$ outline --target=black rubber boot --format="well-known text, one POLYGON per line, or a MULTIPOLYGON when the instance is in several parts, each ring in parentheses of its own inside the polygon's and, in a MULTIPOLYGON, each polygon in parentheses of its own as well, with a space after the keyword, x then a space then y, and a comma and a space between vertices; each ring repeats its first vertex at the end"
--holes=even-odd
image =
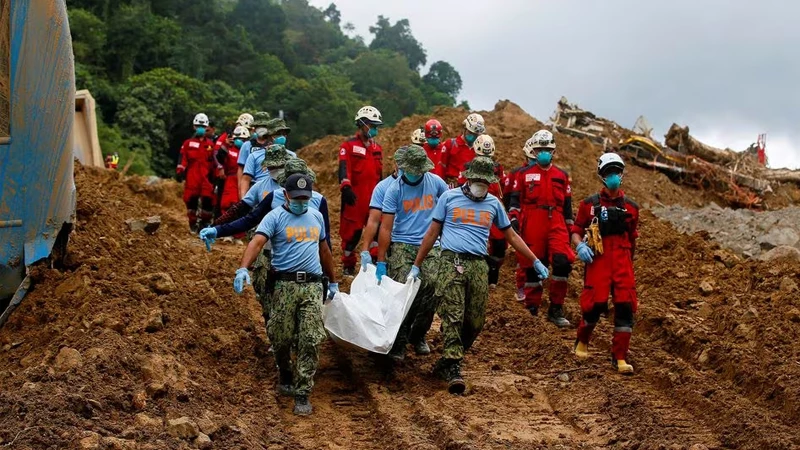
POLYGON ((280 369, 279 372, 279 381, 276 389, 279 394, 285 396, 294 396, 293 383, 293 373, 289 370, 284 370, 280 369))
POLYGON ((306 416, 311 414, 313 410, 312 406, 308 399, 308 395, 296 395, 295 398, 295 406, 293 411, 295 415, 301 415, 306 416))
POLYGON ((416 343, 414 346, 415 353, 418 355, 427 355, 431 353, 430 347, 429 346, 425 339, 423 337, 423 339, 416 343))
POLYGON ((461 361, 457 360, 450 364, 448 372, 448 392, 452 394, 463 394, 466 388, 466 385, 461 373, 461 361))
POLYGON ((529 306, 525 308, 530 312, 530 314, 533 316, 538 316, 538 307, 534 306, 529 306))
POLYGON ((570 322, 564 317, 563 305, 557 305, 551 303, 548 310, 548 320, 556 325, 557 327, 561 328, 570 327, 570 322))

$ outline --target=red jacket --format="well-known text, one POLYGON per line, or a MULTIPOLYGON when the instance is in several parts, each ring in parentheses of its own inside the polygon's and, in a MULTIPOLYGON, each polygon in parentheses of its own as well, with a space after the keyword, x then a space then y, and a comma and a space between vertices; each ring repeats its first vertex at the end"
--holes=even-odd
POLYGON ((623 190, 619 191, 618 196, 612 199, 608 192, 605 188, 598 193, 583 200, 579 206, 575 222, 570 228, 571 234, 578 234, 581 238, 597 213, 602 214, 602 208, 615 207, 627 210, 622 218, 618 217, 616 223, 608 223, 614 221, 614 217, 608 217, 612 220, 606 222, 600 221, 600 231, 604 247, 609 249, 621 245, 626 248, 630 244, 632 257, 634 252, 638 231, 639 207, 634 201, 624 196, 623 190))
POLYGON ((221 147, 225 145, 228 136, 227 132, 223 132, 218 138, 215 142, 214 149, 215 150, 219 150, 221 147))
POLYGON ((422 146, 426 153, 429 159, 433 162, 434 166, 433 172, 436 173, 437 167, 438 169, 441 158, 441 152, 443 148, 443 144, 441 143, 436 147, 431 147, 426 141, 422 146))
POLYGON ((214 176, 214 172, 219 167, 223 167, 214 159, 213 141, 204 137, 194 137, 184 141, 180 151, 180 163, 178 166, 178 172, 185 172, 186 176, 186 180, 184 197, 199 196, 206 196, 211 197, 213 194, 213 186, 209 180, 209 178, 214 176))
POLYGON ((349 185, 357 192, 369 192, 369 196, 382 177, 382 148, 372 139, 365 145, 360 136, 355 136, 341 144, 339 155, 339 176, 340 188, 349 185))
POLYGON ((474 150, 466 142, 463 136, 458 137, 447 140, 442 146, 439 165, 435 173, 444 179, 453 178, 457 179, 465 169, 466 164, 472 160, 475 156, 474 150))
POLYGON ((226 176, 236 176, 238 169, 238 162, 237 164, 240 149, 233 145, 224 144, 218 149, 217 158, 222 165, 226 176))
POLYGON ((554 165, 544 170, 539 164, 534 163, 516 170, 510 200, 509 209, 512 215, 518 215, 520 211, 533 207, 538 208, 550 208, 554 211, 563 215, 567 226, 572 225, 573 221, 571 185, 569 176, 566 172, 554 165))

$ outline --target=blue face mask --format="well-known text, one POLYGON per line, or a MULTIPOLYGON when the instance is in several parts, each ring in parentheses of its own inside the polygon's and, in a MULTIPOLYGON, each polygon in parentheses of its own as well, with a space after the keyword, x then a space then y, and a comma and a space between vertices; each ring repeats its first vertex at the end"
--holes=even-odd
POLYGON ((378 129, 376 128, 370 128, 368 134, 370 138, 373 138, 377 136, 378 134, 378 129))
POLYGON ((289 208, 292 213, 296 215, 304 214, 308 210, 309 206, 309 200, 289 200, 289 208))
POLYGON ((468 145, 472 146, 476 139, 477 139, 477 135, 471 134, 466 134, 465 133, 464 138, 468 145))
POLYGON ((424 176, 421 174, 412 175, 407 172, 403 174, 403 176, 408 182, 413 184, 417 182, 424 176))
POLYGON ((285 145, 287 141, 287 140, 286 136, 278 136, 273 139, 273 143, 279 145, 285 145))
POLYGON ((552 153, 548 151, 540 151, 537 155, 537 162, 541 165, 545 166, 550 164, 552 159, 552 153))
POLYGON ((240 139, 235 139, 234 142, 235 147, 237 148, 241 148, 244 142, 240 139))
POLYGON ((197 127, 195 131, 195 136, 201 136, 205 135, 206 130, 205 127, 197 127))
POLYGON ((611 174, 604 179, 604 182, 607 188, 611 190, 615 190, 620 187, 622 178, 620 174, 611 174))
POLYGON ((427 138, 427 143, 432 147, 436 147, 439 145, 440 141, 440 139, 438 138, 427 138))
POLYGON ((256 139, 257 137, 257 133, 253 132, 251 135, 251 139, 256 139))

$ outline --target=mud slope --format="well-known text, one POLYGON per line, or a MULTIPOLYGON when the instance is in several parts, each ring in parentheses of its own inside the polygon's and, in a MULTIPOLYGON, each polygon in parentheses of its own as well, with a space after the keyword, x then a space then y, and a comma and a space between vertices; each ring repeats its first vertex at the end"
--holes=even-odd
MULTIPOLYGON (((605 320, 599 327, 589 362, 576 362, 570 355, 575 330, 559 332, 540 318, 533 318, 513 299, 512 256, 503 269, 501 286, 491 295, 486 328, 466 360, 467 395, 453 398, 429 373, 442 345, 435 326, 429 336, 435 353, 425 358, 412 355, 392 374, 375 359, 325 343, 313 401, 317 412, 308 419, 291 415, 291 401, 274 395, 275 372, 260 311, 252 292, 236 297, 230 283, 243 248, 219 243, 210 254, 186 230, 177 186, 170 182, 148 185, 146 179, 119 180, 109 172, 77 168, 78 222, 71 244, 68 270, 34 269, 36 285, 0 334, 0 444, 13 448, 198 448, 205 443, 173 434, 208 434, 212 449, 520 449, 543 448, 794 448, 800 446, 796 425, 800 420, 800 355, 794 343, 800 338, 797 262, 758 263, 740 260, 699 235, 685 236, 645 211, 636 261, 641 306, 632 349, 637 375, 625 378, 612 372, 607 361, 611 328, 605 320), (127 232, 124 219, 161 214, 162 226, 153 236, 127 232), (183 417, 196 424, 180 427, 168 422, 183 417)), ((625 184, 645 183, 628 190, 641 202, 663 202, 690 205, 703 199, 646 171, 632 170, 625 184)), ((506 147, 520 148, 523 139, 509 135, 537 125, 509 102, 486 116, 505 127, 494 132, 506 147)), ((561 155, 572 167, 577 197, 586 196, 595 186, 592 160, 600 150, 574 140, 576 147, 592 157, 561 155)), ((335 154, 339 138, 331 137, 303 151, 321 175, 321 191, 335 194, 334 159, 322 157, 323 149, 335 154)), ((576 323, 580 266, 571 279, 568 315, 576 323)), ((455 127, 464 111, 444 111, 445 125, 455 127)), ((386 130, 381 137, 390 140, 395 131, 386 130)))

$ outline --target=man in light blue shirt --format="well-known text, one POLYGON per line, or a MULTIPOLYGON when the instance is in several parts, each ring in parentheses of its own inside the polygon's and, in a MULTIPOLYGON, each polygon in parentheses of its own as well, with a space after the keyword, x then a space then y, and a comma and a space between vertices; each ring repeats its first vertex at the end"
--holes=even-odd
POLYGON ((271 310, 267 326, 267 333, 274 350, 275 358, 279 371, 278 392, 283 395, 295 395, 294 413, 300 415, 311 415, 312 407, 308 400, 314 383, 313 378, 317 368, 319 356, 319 347, 326 337, 322 316, 323 294, 330 300, 338 292, 331 250, 325 242, 326 235, 323 218, 320 212, 309 207, 313 186, 311 178, 303 174, 294 174, 287 178, 285 185, 286 203, 266 216, 257 228, 255 236, 248 246, 234 280, 234 288, 237 293, 242 293, 245 283, 251 283, 248 269, 269 239, 273 245, 273 256, 268 293, 271 310), (296 364, 291 358, 292 347, 296 347, 296 364))
POLYGON ((382 211, 384 198, 389 186, 395 183, 400 183, 399 178, 402 173, 397 166, 397 159, 401 158, 407 147, 400 147, 391 158, 395 161, 395 169, 392 174, 379 182, 373 190, 369 206, 369 213, 367 225, 364 230, 363 236, 370 236, 371 238, 366 238, 362 239, 362 250, 360 254, 362 270, 366 269, 367 265, 377 261, 377 237, 381 221, 382 211))
POLYGON ((277 119, 270 119, 264 127, 256 128, 258 147, 252 147, 247 158, 243 171, 243 183, 256 182, 266 177, 270 176, 269 169, 265 170, 262 163, 264 159, 264 149, 271 145, 278 145, 283 146, 286 152, 292 157, 296 157, 295 153, 285 149, 285 147, 290 129, 283 120, 277 119))
MULTIPOLYGON (((387 274, 396 281, 403 282, 412 266, 422 241, 432 220, 432 215, 438 199, 449 187, 440 177, 428 172, 435 167, 422 147, 413 144, 408 146, 400 158, 395 160, 399 169, 402 170, 401 181, 390 184, 385 194, 382 209, 382 221, 379 236, 377 275, 379 281, 387 274), (391 255, 387 259, 390 248, 391 255)), ((434 298, 436 265, 435 258, 438 252, 430 253, 421 267, 423 273, 419 290, 406 317, 401 326, 389 356, 398 361, 404 358, 406 344, 410 340, 418 354, 430 354, 430 349, 425 340, 425 336, 431 324, 436 307, 434 298), (430 317, 430 322, 424 318, 430 317)))
MULTIPOLYGON (((238 167, 237 176, 239 191, 239 198, 241 199, 249 186, 248 184, 243 193, 242 191, 242 183, 244 167, 248 157, 252 150, 253 146, 260 146, 255 130, 264 130, 265 124, 266 126, 270 119, 269 113, 262 111, 254 113, 253 118, 248 127, 252 132, 251 139, 244 143, 241 148, 237 160, 238 167)), ((262 139, 262 144, 266 144, 266 139, 262 139)))
POLYGON ((468 181, 464 185, 447 191, 439 198, 432 215, 432 222, 425 236, 409 275, 413 277, 420 277, 420 270, 437 239, 440 238, 441 257, 437 259, 438 267, 435 293, 442 300, 437 312, 442 320, 443 352, 434 369, 435 373, 448 382, 448 391, 454 394, 464 393, 466 386, 460 370, 465 351, 469 349, 481 331, 485 321, 485 310, 488 299, 488 266, 486 260, 490 227, 494 224, 503 231, 508 242, 519 254, 533 261, 533 266, 541 279, 547 278, 549 272, 512 228, 508 217, 499 199, 488 193, 489 185, 498 181, 492 158, 477 156, 463 175, 468 181))

